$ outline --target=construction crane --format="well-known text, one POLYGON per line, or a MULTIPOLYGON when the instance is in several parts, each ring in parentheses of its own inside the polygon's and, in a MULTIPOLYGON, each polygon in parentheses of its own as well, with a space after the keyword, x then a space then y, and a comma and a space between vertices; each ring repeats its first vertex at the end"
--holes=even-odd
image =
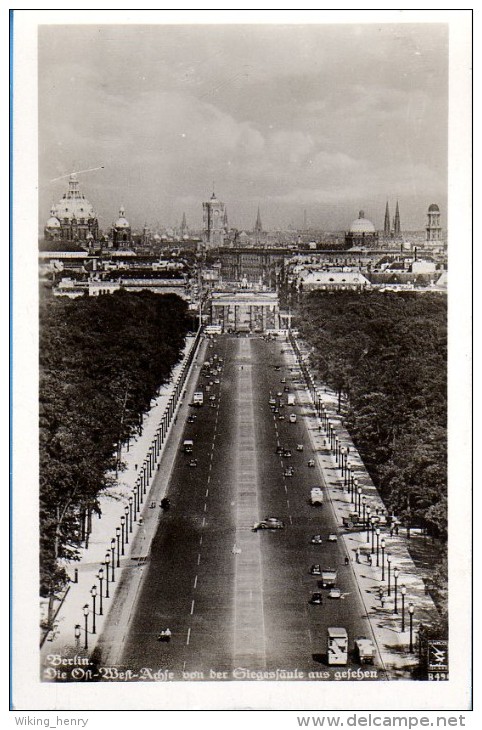
POLYGON ((50 182, 54 182, 71 176, 72 175, 77 175, 85 173, 102 169, 104 169, 104 166, 98 166, 100 167, 91 168, 84 170, 79 171, 75 171, 59 177, 50 180, 50 182))

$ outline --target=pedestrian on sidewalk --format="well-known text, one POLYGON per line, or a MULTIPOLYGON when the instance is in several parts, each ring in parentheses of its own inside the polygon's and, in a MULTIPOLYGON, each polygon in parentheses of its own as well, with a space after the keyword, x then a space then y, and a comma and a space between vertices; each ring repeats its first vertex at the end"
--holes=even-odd
POLYGON ((367 556, 367 561, 370 566, 372 565, 372 556, 373 555, 369 554, 367 556))
POLYGON ((359 563, 360 563, 360 552, 359 548, 357 548, 356 553, 356 562, 359 563))

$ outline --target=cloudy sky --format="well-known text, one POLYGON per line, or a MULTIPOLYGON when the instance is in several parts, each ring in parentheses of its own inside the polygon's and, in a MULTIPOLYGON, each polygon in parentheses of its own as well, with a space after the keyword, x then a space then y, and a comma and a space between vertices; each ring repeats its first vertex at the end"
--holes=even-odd
POLYGON ((82 190, 97 210, 102 228, 111 225, 122 203, 133 227, 178 225, 184 211, 190 228, 202 226, 202 201, 211 197, 213 180, 217 196, 227 204, 230 226, 252 229, 259 204, 264 227, 302 226, 304 209, 310 226, 331 230, 345 230, 361 208, 377 227, 382 227, 387 198, 393 213, 398 198, 403 229, 423 229, 428 205, 436 201, 444 211, 447 203, 447 92, 448 34, 445 24, 392 25, 275 25, 198 26, 123 25, 39 26, 39 158, 40 220, 42 225, 67 186, 67 180, 50 181, 69 172, 104 165, 104 169, 79 176, 82 190))

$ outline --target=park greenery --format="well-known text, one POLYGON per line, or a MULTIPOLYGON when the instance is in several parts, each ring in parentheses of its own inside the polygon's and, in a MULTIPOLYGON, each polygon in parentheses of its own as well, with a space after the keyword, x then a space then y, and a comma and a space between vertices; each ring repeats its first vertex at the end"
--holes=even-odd
POLYGON ((408 528, 418 526, 445 543, 447 536, 447 399, 446 366, 447 352, 446 299, 438 294, 332 292, 314 292, 302 298, 299 325, 303 338, 312 346, 311 360, 321 379, 337 391, 347 427, 374 482, 377 486, 388 509, 397 515, 408 528))
POLYGON ((174 365, 179 361, 190 323, 185 302, 176 296, 118 291, 109 296, 85 297, 73 301, 48 297, 40 305, 40 382, 39 386, 40 468, 40 561, 41 595, 51 598, 66 584, 65 562, 78 559, 79 545, 88 543, 92 514, 100 512, 99 495, 114 482, 116 472, 123 467, 119 460, 120 447, 133 435, 142 431, 142 421, 161 385, 168 381, 174 365))
POLYGON ((303 338, 311 347, 311 364, 321 381, 333 388, 338 395, 339 410, 358 450, 388 510, 399 518, 410 536, 412 527, 418 527, 435 540, 432 553, 432 570, 426 584, 439 611, 440 626, 432 627, 436 634, 447 636, 447 341, 446 298, 436 293, 423 293, 339 292, 325 293, 318 291, 302 296, 296 322, 303 338))

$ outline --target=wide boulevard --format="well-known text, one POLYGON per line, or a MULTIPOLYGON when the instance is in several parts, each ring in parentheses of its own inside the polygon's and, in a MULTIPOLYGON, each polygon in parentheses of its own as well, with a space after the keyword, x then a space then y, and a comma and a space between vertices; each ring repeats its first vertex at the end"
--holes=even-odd
MULTIPOLYGON (((121 664, 136 672, 161 669, 173 671, 175 679, 249 679, 277 672, 302 673, 305 680, 327 670, 327 627, 346 627, 352 648, 355 636, 370 634, 350 564, 346 565, 341 543, 326 540, 337 528, 326 492, 324 507, 312 507, 309 500, 311 486, 325 486, 322 472, 307 465, 313 454, 305 406, 300 405, 301 382, 282 350, 288 345, 255 337, 223 335, 207 348, 207 358, 222 358, 221 370, 215 375, 200 374, 198 388, 204 391, 204 406, 190 409, 194 422, 186 422, 168 490, 171 508, 162 514, 129 629, 121 664), (341 598, 328 598, 328 591, 318 587, 319 578, 310 574, 312 564, 337 568, 341 598), (284 529, 251 531, 254 523, 268 516, 281 519, 284 529), (173 633, 170 643, 157 641, 159 632, 168 626, 173 633), (311 605, 310 598, 315 591, 323 592, 323 605, 311 605), (182 453, 183 439, 193 439, 193 454, 182 453), (284 404, 275 414, 269 403, 270 396, 284 404), (292 450, 291 458, 276 453, 279 446, 292 450), (323 544, 312 545, 311 536, 320 533, 323 544), (295 406, 287 406, 288 394, 295 394, 295 406), (294 469, 293 476, 284 476, 288 466, 294 469), (291 412, 297 415, 296 424, 289 421, 291 412)), ((357 668, 350 655, 348 667, 357 668)))

